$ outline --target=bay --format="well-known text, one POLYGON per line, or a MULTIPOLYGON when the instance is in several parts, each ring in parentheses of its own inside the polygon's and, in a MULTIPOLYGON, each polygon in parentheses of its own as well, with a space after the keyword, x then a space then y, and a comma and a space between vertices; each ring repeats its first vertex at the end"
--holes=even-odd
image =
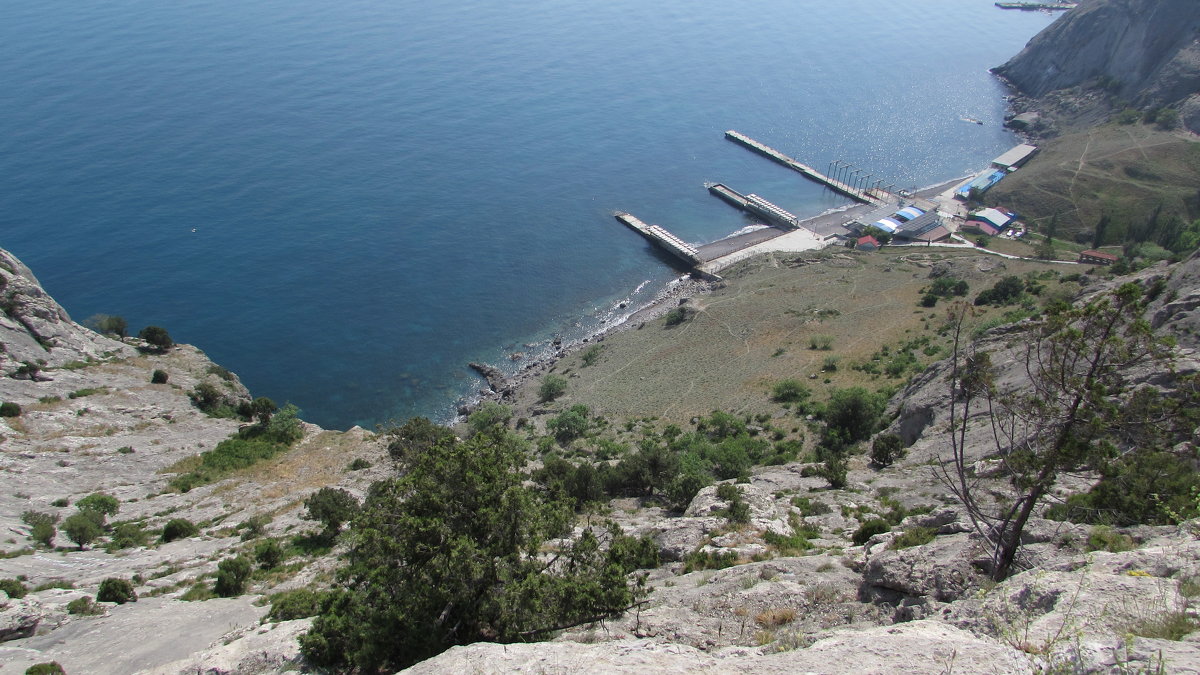
POLYGON ((159 324, 237 373, 255 394, 299 404, 306 419, 336 429, 423 414, 444 420, 481 382, 464 365, 473 360, 505 364, 509 353, 535 350, 553 335, 579 336, 616 317, 617 302, 642 303, 677 274, 647 243, 612 219, 613 210, 627 210, 699 244, 721 238, 747 223, 702 187, 717 180, 810 216, 843 201, 721 138, 724 129, 737 129, 818 167, 847 160, 898 186, 921 186, 976 170, 1018 141, 1001 127, 1004 89, 986 70, 1005 61, 1055 17, 1041 13, 1001 11, 985 0, 681 2, 383 2, 376 0, 181 0, 97 0, 77 3, 3 3, 0 18, 0 245, 21 257, 77 321, 97 313, 122 314, 133 327, 159 324))

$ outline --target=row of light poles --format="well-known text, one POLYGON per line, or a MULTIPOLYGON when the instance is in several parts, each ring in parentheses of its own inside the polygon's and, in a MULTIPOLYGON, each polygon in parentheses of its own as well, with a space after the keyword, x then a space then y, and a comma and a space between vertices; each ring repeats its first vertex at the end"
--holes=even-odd
MULTIPOLYGON (((884 179, 877 179, 872 183, 873 174, 865 173, 864 169, 854 168, 852 164, 838 160, 833 160, 830 164, 826 175, 835 181, 859 191, 865 191, 869 188, 879 190, 884 179)), ((884 189, 889 192, 894 188, 894 184, 890 184, 884 189)))

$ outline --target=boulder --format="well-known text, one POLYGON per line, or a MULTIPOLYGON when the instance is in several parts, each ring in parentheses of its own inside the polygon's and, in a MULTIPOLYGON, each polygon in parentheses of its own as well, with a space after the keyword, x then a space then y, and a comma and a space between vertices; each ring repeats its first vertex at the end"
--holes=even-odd
POLYGON ((0 603, 8 602, 0 612, 0 642, 4 642, 33 636, 46 615, 46 611, 37 599, 29 596, 17 600, 9 599, 0 590, 0 595, 4 598, 0 603))
POLYGON ((978 552, 972 538, 965 533, 936 538, 926 545, 897 550, 883 549, 879 545, 869 550, 863 581, 862 595, 869 598, 892 595, 928 597, 941 602, 949 602, 978 587, 982 579, 972 563, 978 552))

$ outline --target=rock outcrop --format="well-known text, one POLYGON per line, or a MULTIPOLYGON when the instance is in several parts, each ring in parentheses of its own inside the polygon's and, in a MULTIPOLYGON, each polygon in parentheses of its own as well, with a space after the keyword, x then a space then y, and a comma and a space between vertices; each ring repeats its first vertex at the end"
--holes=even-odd
POLYGON ((1032 39, 1023 51, 995 71, 1025 95, 1038 98, 1055 91, 1083 85, 1099 85, 1109 92, 1139 106, 1200 106, 1200 43, 1196 40, 1200 25, 1200 6, 1193 0, 1097 0, 1072 10, 1032 39))
POLYGON ((72 362, 84 362, 100 358, 106 354, 131 355, 135 350, 121 342, 99 335, 72 321, 67 312, 43 289, 31 270, 9 252, 0 249, 0 350, 0 375, 12 375, 25 363, 46 367, 56 367, 72 362))

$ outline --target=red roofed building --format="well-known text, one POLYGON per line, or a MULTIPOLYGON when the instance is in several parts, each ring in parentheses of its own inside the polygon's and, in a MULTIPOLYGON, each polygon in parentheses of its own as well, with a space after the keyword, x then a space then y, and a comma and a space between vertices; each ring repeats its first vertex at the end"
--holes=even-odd
POLYGON ((991 224, 985 221, 972 219, 967 221, 960 229, 965 232, 982 234, 990 236, 996 236, 1000 230, 991 224))
POLYGON ((868 235, 858 239, 855 248, 861 251, 877 251, 880 247, 879 241, 872 236, 868 235))
POLYGON ((1116 262, 1120 256, 1110 253, 1094 250, 1085 250, 1080 253, 1079 258, 1079 263, 1106 265, 1110 265, 1116 262))

